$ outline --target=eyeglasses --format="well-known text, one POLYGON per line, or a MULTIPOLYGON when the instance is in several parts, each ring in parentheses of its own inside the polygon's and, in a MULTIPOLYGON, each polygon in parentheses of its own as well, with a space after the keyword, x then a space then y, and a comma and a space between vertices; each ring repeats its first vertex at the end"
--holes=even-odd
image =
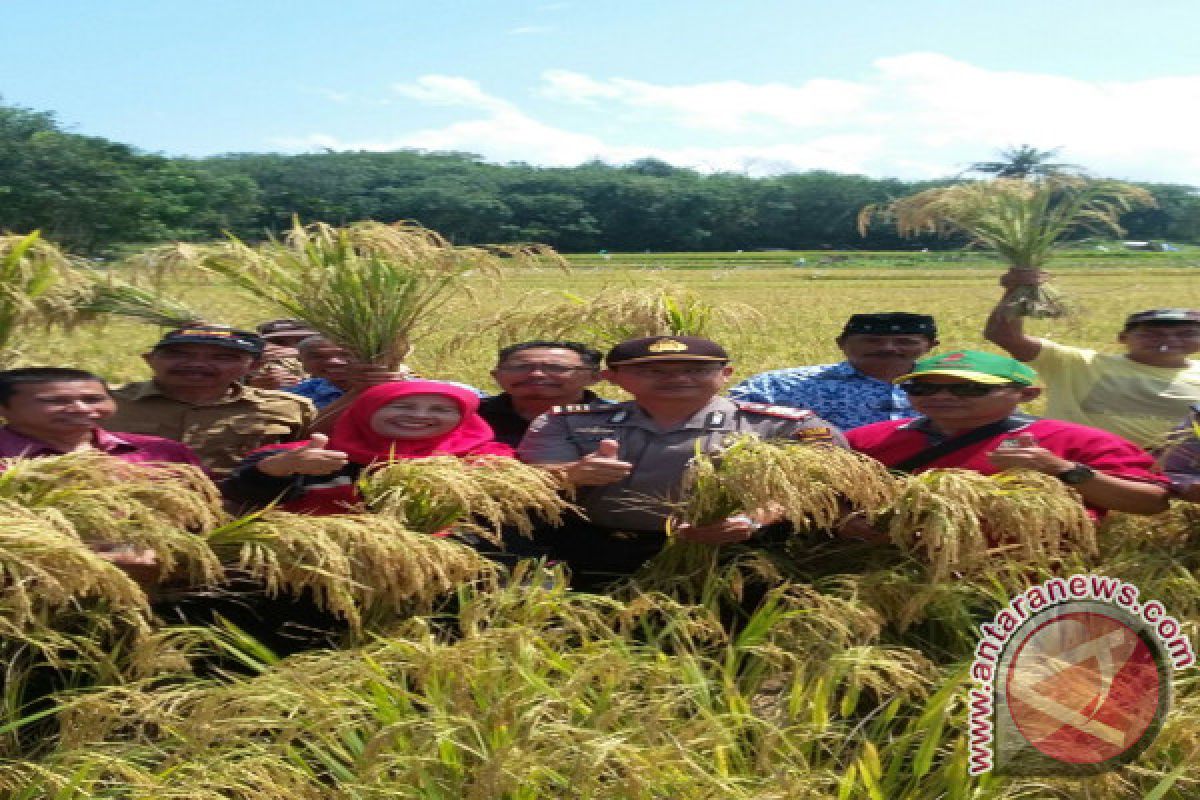
POLYGON ((909 396, 920 397, 928 397, 933 396, 943 391, 949 392, 952 396, 960 398, 976 398, 985 396, 998 389, 1013 388, 1019 388, 1018 384, 1007 384, 999 385, 972 383, 938 383, 914 381, 908 381, 899 385, 909 396))
POLYGON ((643 377, 663 378, 674 377, 701 378, 710 376, 724 369, 724 365, 720 364, 713 365, 699 365, 670 369, 658 367, 636 365, 620 367, 619 370, 643 377))
POLYGON ((576 371, 595 371, 592 367, 581 366, 577 367, 553 364, 532 363, 503 365, 496 367, 497 372, 519 374, 540 371, 548 375, 564 376, 576 371))

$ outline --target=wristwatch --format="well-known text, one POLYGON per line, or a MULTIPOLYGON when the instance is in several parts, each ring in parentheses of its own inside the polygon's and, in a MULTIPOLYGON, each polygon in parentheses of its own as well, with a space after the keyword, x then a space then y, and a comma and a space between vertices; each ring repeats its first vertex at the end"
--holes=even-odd
POLYGON ((1095 477, 1096 471, 1086 465, 1075 462, 1072 467, 1055 475, 1055 477, 1067 485, 1074 486, 1085 482, 1095 477))

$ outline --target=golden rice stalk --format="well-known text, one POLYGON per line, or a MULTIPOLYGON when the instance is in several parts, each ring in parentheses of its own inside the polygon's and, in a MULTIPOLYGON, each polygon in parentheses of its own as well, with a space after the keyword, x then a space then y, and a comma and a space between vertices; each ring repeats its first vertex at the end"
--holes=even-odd
POLYGON ((565 266, 565 262, 549 248, 531 245, 483 248, 453 246, 437 233, 411 223, 358 222, 339 229, 319 222, 304 227, 297 220, 282 241, 273 239, 254 249, 234 239, 222 246, 207 248, 198 257, 198 265, 229 278, 234 284, 275 305, 289 316, 304 319, 321 333, 353 352, 359 359, 397 369, 438 309, 467 287, 468 281, 475 273, 496 278, 507 264, 523 265, 548 261, 565 266))
MULTIPOLYGON (((687 288, 672 283, 657 283, 646 286, 606 287, 590 298, 563 291, 560 302, 526 311, 510 309, 483 324, 482 329, 495 331, 501 344, 533 339, 578 340, 601 345, 611 345, 627 339, 651 336, 685 335, 710 337, 728 329, 740 330, 747 326, 761 323, 764 317, 757 309, 742 303, 723 302, 719 305, 704 300, 687 288)), ((470 338, 478 338, 477 330, 470 334, 470 338)))
POLYGON ((563 512, 572 507, 560 492, 558 483, 550 473, 507 457, 487 456, 464 459, 448 456, 437 456, 429 458, 396 460, 379 464, 366 471, 358 484, 368 510, 393 519, 415 532, 434 533, 450 528, 470 531, 497 541, 502 528, 509 526, 528 536, 540 520, 555 525, 561 524, 563 512))
MULTIPOLYGON (((873 219, 879 217, 894 224, 899 234, 906 237, 924 234, 967 237, 969 245, 988 247, 1015 269, 1037 270, 1049 260, 1055 243, 1078 229, 1121 235, 1120 215, 1140 207, 1151 208, 1157 206, 1152 194, 1141 188, 1114 181, 1096 181, 1078 176, 1058 174, 1034 180, 1004 178, 961 183, 929 189, 887 204, 870 204, 858 213, 859 234, 865 235, 873 219)), ((1018 316, 1061 317, 1065 312, 1061 293, 1049 286, 1028 286, 1010 296, 1010 311, 1018 316)))
POLYGON ((877 511, 893 501, 897 492, 896 482, 886 468, 874 460, 845 449, 829 446, 765 440, 744 435, 730 437, 719 451, 696 456, 685 475, 685 500, 681 513, 684 521, 693 524, 704 524, 759 508, 775 508, 794 525, 830 528, 849 510, 877 511))
POLYGON ((96 451, 83 451, 59 456, 8 460, 0 477, 0 496, 30 509, 52 509, 70 522, 79 538, 88 543, 129 545, 156 551, 162 579, 182 569, 191 583, 215 584, 222 576, 221 565, 204 540, 196 535, 211 531, 226 520, 219 491, 199 468, 181 464, 133 464, 96 451))
POLYGON ((81 265, 52 244, 41 239, 37 231, 26 235, 0 235, 0 367, 10 366, 17 360, 25 327, 32 325, 69 325, 78 321, 77 306, 86 295, 91 283, 82 270, 81 265))
POLYGON ((174 242, 169 244, 152 247, 140 251, 122 260, 120 266, 138 280, 148 278, 156 294, 160 294, 167 280, 186 278, 191 281, 208 278, 210 274, 196 268, 197 263, 206 255, 211 245, 200 245, 181 242, 174 242))
POLYGON ((929 565, 931 580, 949 580, 956 573, 977 570, 994 556, 1040 565, 1071 550, 1093 555, 1097 550, 1095 528, 1077 494, 1049 475, 1028 471, 1007 471, 988 476, 970 470, 940 469, 906 477, 901 497, 883 514, 892 541, 906 550, 917 554, 929 565))
POLYGON ((114 612, 147 610, 147 598, 138 585, 120 570, 89 549, 63 518, 46 509, 42 513, 24 508, 8 499, 0 499, 0 627, 8 634, 37 623, 47 613, 90 599, 104 601, 114 612))
POLYGON ((493 565, 474 551, 455 542, 409 531, 399 521, 375 515, 311 516, 268 510, 238 519, 206 535, 207 542, 221 559, 263 581, 269 594, 311 592, 317 606, 346 620, 355 629, 361 628, 364 615, 427 608, 440 596, 456 586, 491 575, 493 565))
POLYGON ((114 316, 135 320, 162 327, 176 328, 203 322, 202 316, 181 302, 158 292, 152 292, 130 283, 125 282, 110 275, 96 280, 88 297, 80 302, 77 309, 80 314, 114 316))

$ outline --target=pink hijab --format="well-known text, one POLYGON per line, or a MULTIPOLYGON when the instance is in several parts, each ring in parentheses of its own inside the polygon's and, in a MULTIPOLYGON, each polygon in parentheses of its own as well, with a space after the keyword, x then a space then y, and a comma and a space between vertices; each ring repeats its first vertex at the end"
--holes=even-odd
POLYGON ((422 380, 408 380, 377 385, 363 392, 342 414, 334 425, 327 448, 347 452, 350 462, 366 465, 378 461, 427 457, 434 455, 489 455, 514 456, 514 451, 508 445, 494 441, 494 433, 486 421, 477 414, 480 398, 471 390, 436 381, 422 380), (390 439, 373 431, 370 424, 371 417, 383 407, 400 398, 419 394, 432 394, 449 398, 458 405, 463 418, 454 429, 438 436, 419 439, 390 439))

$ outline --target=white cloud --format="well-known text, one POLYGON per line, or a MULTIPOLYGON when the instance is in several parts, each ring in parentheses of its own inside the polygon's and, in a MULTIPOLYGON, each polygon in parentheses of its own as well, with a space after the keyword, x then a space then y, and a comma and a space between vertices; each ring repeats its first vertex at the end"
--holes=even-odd
POLYGON ((1096 174, 1134 179, 1200 183, 1200 75, 1162 77, 1124 82, 1096 82, 1058 75, 989 70, 936 53, 911 53, 876 60, 862 81, 853 82, 815 77, 798 84, 725 81, 666 86, 620 77, 600 78, 562 69, 544 72, 536 94, 571 111, 571 119, 587 119, 589 112, 602 113, 607 122, 620 118, 623 143, 608 142, 577 124, 575 131, 485 91, 478 82, 460 76, 428 75, 393 87, 398 96, 426 105, 459 108, 470 118, 443 126, 397 132, 368 141, 344 141, 325 133, 275 142, 283 146, 381 149, 408 147, 473 151, 495 161, 519 160, 548 165, 572 165, 595 157, 618 163, 648 156, 705 170, 730 170, 764 174, 813 168, 911 178, 930 178, 955 174, 973 161, 990 159, 999 148, 1026 143, 1041 148, 1063 147, 1062 159, 1086 165, 1096 174), (657 145, 637 146, 639 136, 657 145))
POLYGON ((733 132, 748 129, 756 123, 780 124, 795 128, 813 127, 834 120, 850 120, 863 112, 874 88, 839 80, 815 79, 795 87, 780 83, 750 84, 737 80, 678 86, 661 86, 641 81, 618 78, 600 81, 567 70, 550 70, 543 73, 544 94, 552 99, 576 103, 591 103, 603 99, 641 109, 663 112, 671 117, 672 121, 685 127, 733 132))
POLYGON ((525 25, 515 27, 506 31, 510 35, 515 35, 519 36, 526 35, 542 35, 551 33, 556 30, 553 26, 545 25, 525 25))

